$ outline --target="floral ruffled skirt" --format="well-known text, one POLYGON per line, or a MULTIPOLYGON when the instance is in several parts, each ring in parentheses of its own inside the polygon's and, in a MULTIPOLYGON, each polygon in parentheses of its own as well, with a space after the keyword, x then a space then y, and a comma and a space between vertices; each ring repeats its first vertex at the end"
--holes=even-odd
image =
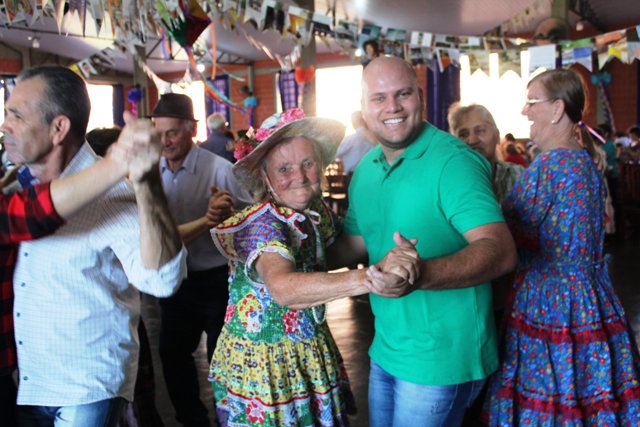
POLYGON ((239 336, 232 335, 225 326, 221 334, 211 363, 209 376, 215 397, 218 420, 224 426, 348 426, 347 413, 354 412, 353 401, 342 359, 328 328, 324 328, 312 339, 295 342, 285 340, 275 343, 258 342, 239 336))

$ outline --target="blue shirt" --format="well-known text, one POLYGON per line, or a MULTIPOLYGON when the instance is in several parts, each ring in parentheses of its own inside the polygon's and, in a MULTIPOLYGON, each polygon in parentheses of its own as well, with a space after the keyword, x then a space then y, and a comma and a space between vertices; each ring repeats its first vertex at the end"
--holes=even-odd
POLYGON ((353 173, 357 165, 367 152, 377 145, 369 140, 366 135, 366 128, 358 128, 355 133, 344 138, 337 150, 336 157, 342 160, 345 174, 353 173))
MULTIPOLYGON (((138 347, 137 327, 140 315, 140 299, 138 290, 159 297, 169 296, 176 291, 186 272, 184 247, 176 257, 157 271, 145 269, 140 254, 140 233, 137 207, 133 191, 128 183, 121 181, 105 195, 72 217, 53 235, 21 244, 14 275, 14 320, 20 378, 18 401, 19 405, 65 406, 85 404, 116 397, 132 401, 138 362, 138 347)), ((98 158, 85 143, 60 176, 72 175, 96 162, 98 158)))
MULTIPOLYGON (((170 210, 177 224, 184 224, 202 217, 207 211, 209 199, 211 195, 210 187, 213 185, 220 189, 227 190, 234 198, 235 207, 240 208, 251 203, 250 197, 239 185, 232 172, 232 164, 226 160, 194 144, 181 165, 175 172, 171 171, 165 157, 161 157, 160 166, 164 190, 168 200, 170 210)), ((228 261, 217 250, 209 233, 204 233, 187 246, 188 252, 187 264, 190 271, 201 271, 225 265, 228 261)))
POLYGON ((227 151, 226 144, 231 138, 228 138, 224 133, 217 131, 212 131, 207 140, 199 145, 200 147, 209 151, 219 156, 224 158, 234 164, 236 160, 234 157, 232 152, 227 151))

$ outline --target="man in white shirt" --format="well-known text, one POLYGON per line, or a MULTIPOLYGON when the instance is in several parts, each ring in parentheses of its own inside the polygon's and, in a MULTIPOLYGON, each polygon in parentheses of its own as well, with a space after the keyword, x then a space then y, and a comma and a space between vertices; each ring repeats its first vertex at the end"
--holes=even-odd
MULTIPOLYGON (((76 426, 114 426, 126 402, 132 400, 137 367, 138 351, 139 290, 158 296, 168 296, 176 291, 184 274, 186 254, 168 210, 156 167, 141 171, 140 165, 132 164, 130 177, 133 187, 124 181, 115 186, 103 197, 72 218, 53 235, 20 245, 14 277, 14 323, 19 366, 18 415, 21 426, 69 425, 76 426)), ((22 71, 6 105, 6 117, 1 129, 5 135, 5 145, 11 159, 26 165, 37 180, 48 181, 80 171, 96 162, 98 158, 84 140, 90 109, 89 97, 83 80, 69 69, 59 66, 42 66, 22 71)), ((140 121, 141 131, 135 137, 158 138, 149 121, 140 121)))

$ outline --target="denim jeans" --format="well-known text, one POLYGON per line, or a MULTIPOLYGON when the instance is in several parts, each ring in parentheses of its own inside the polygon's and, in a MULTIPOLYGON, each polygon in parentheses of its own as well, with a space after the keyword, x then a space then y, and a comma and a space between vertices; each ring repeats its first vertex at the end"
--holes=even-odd
POLYGON ((461 424, 466 408, 470 406, 482 388, 484 380, 473 381, 461 384, 444 386, 431 386, 412 383, 398 379, 385 371, 372 360, 369 381, 369 415, 371 427, 403 427, 407 426, 434 427, 456 427, 461 424))
POLYGON ((18 406, 18 419, 20 427, 85 427, 89 426, 94 427, 112 427, 116 426, 122 412, 128 402, 123 398, 114 398, 88 404, 71 406, 54 407, 50 406, 18 406))

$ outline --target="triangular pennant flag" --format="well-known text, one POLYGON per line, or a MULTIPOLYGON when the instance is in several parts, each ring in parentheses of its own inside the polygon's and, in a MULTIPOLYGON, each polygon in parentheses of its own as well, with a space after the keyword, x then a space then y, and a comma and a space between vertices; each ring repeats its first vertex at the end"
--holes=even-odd
POLYGON ((466 52, 466 54, 468 57, 470 68, 470 72, 472 75, 475 71, 480 70, 488 75, 489 73, 489 52, 482 50, 475 50, 466 52))
POLYGON ((528 71, 531 76, 538 68, 552 69, 556 69, 556 56, 557 48, 555 44, 548 44, 544 45, 536 46, 528 48, 529 56, 529 69, 528 71))

